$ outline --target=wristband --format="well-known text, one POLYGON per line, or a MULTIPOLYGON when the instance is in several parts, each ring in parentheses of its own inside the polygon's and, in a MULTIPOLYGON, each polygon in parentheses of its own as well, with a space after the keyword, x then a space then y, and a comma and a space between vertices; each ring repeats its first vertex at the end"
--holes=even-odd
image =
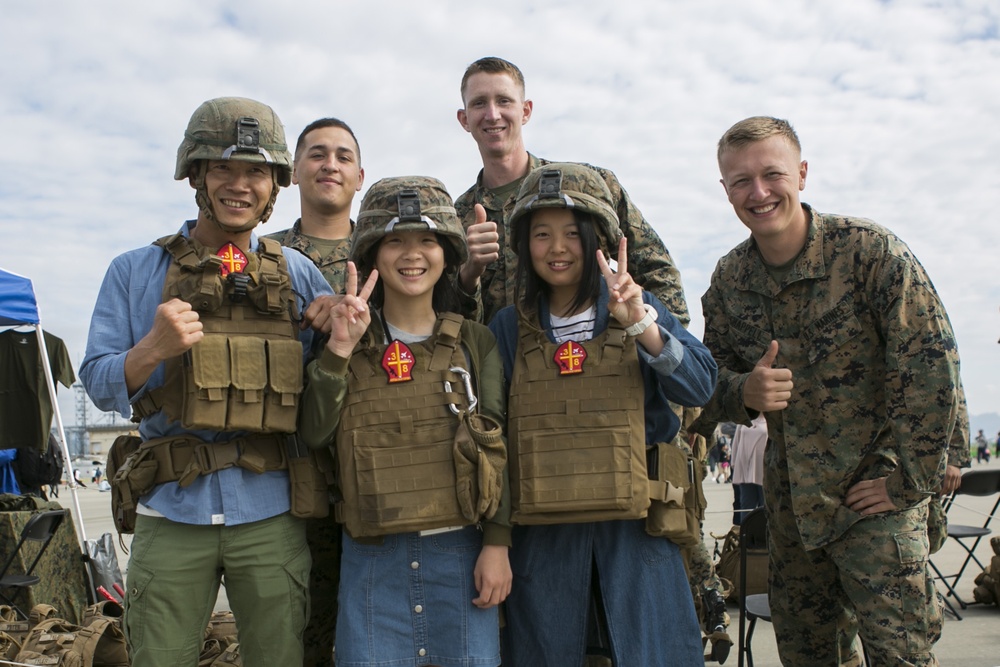
POLYGON ((650 304, 644 304, 645 314, 642 319, 626 328, 625 331, 628 335, 635 337, 640 335, 650 326, 657 321, 658 315, 657 311, 650 304))

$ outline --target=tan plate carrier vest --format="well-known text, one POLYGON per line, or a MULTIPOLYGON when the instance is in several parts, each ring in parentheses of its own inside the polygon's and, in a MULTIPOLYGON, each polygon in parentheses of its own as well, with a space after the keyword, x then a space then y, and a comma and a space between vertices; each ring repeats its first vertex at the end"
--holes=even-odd
POLYGON ((554 359, 559 344, 551 343, 536 322, 520 316, 520 342, 515 359, 508 406, 509 471, 512 497, 512 523, 524 525, 569 523, 643 518, 650 504, 646 459, 644 411, 644 389, 635 342, 614 319, 603 333, 581 345, 587 353, 581 373, 562 375, 554 359))
POLYGON ((296 430, 298 398, 303 388, 303 360, 296 322, 298 310, 281 245, 271 239, 260 239, 258 253, 246 252, 248 264, 242 274, 249 277, 245 297, 234 299, 234 283, 220 274, 221 260, 199 243, 178 233, 155 241, 174 257, 164 281, 163 302, 176 297, 193 305, 203 325, 205 337, 184 354, 166 361, 164 385, 145 394, 133 407, 139 419, 162 408, 171 419, 180 421, 186 429, 290 433, 296 430))
MULTIPOLYGON (((459 343, 463 317, 452 313, 440 314, 433 337, 408 346, 414 357, 410 381, 391 383, 380 363, 389 345, 383 343, 357 349, 351 357, 346 396, 336 437, 336 452, 342 501, 335 503, 335 516, 354 539, 446 527, 470 525, 485 517, 478 516, 479 485, 475 468, 461 465, 459 445, 462 420, 469 406, 464 377, 452 368, 469 370, 469 363, 459 343)), ((495 439, 502 448, 499 432, 495 439)))
POLYGON ((178 481, 185 487, 198 476, 237 466, 259 473, 290 468, 290 458, 311 469, 310 458, 284 435, 295 432, 299 397, 303 387, 303 356, 297 328, 298 309, 281 245, 271 239, 260 239, 258 252, 247 252, 245 296, 236 299, 234 282, 220 276, 221 259, 197 242, 179 233, 154 241, 174 258, 166 273, 162 301, 178 298, 192 304, 204 326, 205 337, 184 354, 165 362, 165 385, 147 392, 132 405, 134 422, 162 409, 171 419, 180 421, 185 428, 224 431, 246 431, 250 434, 228 442, 206 443, 191 435, 158 438, 143 442, 120 472, 130 512, 139 498, 161 482, 178 481))

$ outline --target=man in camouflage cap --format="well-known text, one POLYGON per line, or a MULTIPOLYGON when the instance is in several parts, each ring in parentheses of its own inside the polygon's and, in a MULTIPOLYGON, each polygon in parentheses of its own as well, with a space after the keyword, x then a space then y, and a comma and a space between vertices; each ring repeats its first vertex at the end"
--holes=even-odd
POLYGON ((781 661, 785 666, 859 664, 853 635, 859 630, 873 665, 937 665, 932 649, 942 630, 942 613, 929 570, 928 511, 944 480, 950 442, 963 420, 958 351, 947 313, 925 271, 898 236, 868 220, 819 213, 798 199, 808 173, 797 136, 786 120, 756 116, 739 122, 724 134, 717 148, 722 183, 737 216, 750 230, 752 236, 720 260, 702 302, 706 324, 705 341, 720 365, 719 384, 703 416, 705 424, 724 419, 747 425, 760 411, 766 414, 771 442, 765 452, 764 486, 770 538, 770 602, 781 661))
POLYGON ((290 433, 294 431, 303 352, 312 342, 312 330, 299 328, 301 308, 331 289, 307 257, 255 236, 254 229, 270 215, 279 189, 291 181, 291 162, 280 121, 270 106, 244 98, 217 98, 204 103, 194 112, 178 152, 175 179, 188 181, 196 193, 198 219, 186 222, 178 233, 117 257, 110 267, 97 299, 80 377, 97 407, 140 420, 141 447, 122 467, 114 481, 137 496, 134 537, 126 587, 124 624, 134 667, 196 663, 222 576, 238 625, 244 666, 301 665, 310 561, 303 520, 292 515, 287 451, 290 433))
MULTIPOLYGON (((291 182, 298 186, 301 216, 290 229, 265 236, 304 254, 315 264, 336 294, 343 294, 350 247, 350 239, 355 223, 350 217, 355 194, 361 190, 365 179, 359 144, 352 129, 342 120, 335 118, 321 118, 310 123, 301 131, 296 144, 291 182)), ((307 537, 313 562, 310 580, 310 617, 304 635, 305 664, 320 667, 333 664, 341 547, 341 525, 328 519, 309 519, 307 523, 307 537)))

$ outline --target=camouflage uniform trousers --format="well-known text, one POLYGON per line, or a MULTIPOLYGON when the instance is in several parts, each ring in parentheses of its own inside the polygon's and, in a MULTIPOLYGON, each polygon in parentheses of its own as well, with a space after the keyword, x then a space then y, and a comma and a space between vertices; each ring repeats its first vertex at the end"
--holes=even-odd
POLYGON ((341 527, 331 516, 323 519, 306 519, 306 537, 312 558, 309 589, 310 599, 310 611, 303 637, 304 659, 303 666, 308 667, 332 667, 337 614, 341 555, 341 527))
POLYGON ((707 591, 716 591, 724 596, 724 587, 715 570, 715 565, 704 541, 695 546, 683 548, 685 563, 688 568, 688 576, 692 595, 695 601, 695 605, 699 612, 699 618, 704 622, 704 617, 702 608, 702 594, 707 591))
MULTIPOLYGON (((682 552, 691 590, 698 616, 703 624, 706 620, 701 597, 707 591, 716 591, 725 598, 724 587, 715 570, 715 565, 703 539, 695 546, 682 548, 682 552)), ((698 451, 694 451, 688 443, 688 433, 687 428, 697 415, 697 410, 671 404, 684 426, 672 443, 688 455, 702 460, 705 448, 703 437, 698 443, 698 451)), ((702 485, 705 475, 703 466, 701 466, 702 476, 695 482, 702 485)))
POLYGON ((927 504, 861 519, 837 539, 817 549, 805 551, 793 515, 787 469, 781 460, 778 466, 765 468, 765 503, 768 515, 770 562, 770 604, 781 663, 787 667, 827 665, 858 665, 861 661, 859 646, 855 639, 859 629, 873 666, 937 666, 932 646, 941 637, 943 613, 928 566, 927 504))

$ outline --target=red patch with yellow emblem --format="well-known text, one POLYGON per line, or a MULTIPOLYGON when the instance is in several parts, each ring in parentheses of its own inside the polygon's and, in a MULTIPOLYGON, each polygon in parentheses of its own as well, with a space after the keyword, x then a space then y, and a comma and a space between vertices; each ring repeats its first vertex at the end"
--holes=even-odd
POLYGON ((581 373, 583 370, 583 364, 587 357, 586 351, 581 344, 571 340, 564 343, 558 347, 553 358, 560 371, 560 375, 565 375, 581 373))
POLYGON ((414 355, 407 345, 397 340, 393 340, 389 345, 382 359, 382 367, 386 371, 390 383, 403 382, 412 380, 412 369, 414 361, 414 355))
POLYGON ((242 273, 248 263, 248 259, 239 248, 230 242, 221 247, 216 253, 222 260, 220 271, 223 278, 230 273, 242 273))

